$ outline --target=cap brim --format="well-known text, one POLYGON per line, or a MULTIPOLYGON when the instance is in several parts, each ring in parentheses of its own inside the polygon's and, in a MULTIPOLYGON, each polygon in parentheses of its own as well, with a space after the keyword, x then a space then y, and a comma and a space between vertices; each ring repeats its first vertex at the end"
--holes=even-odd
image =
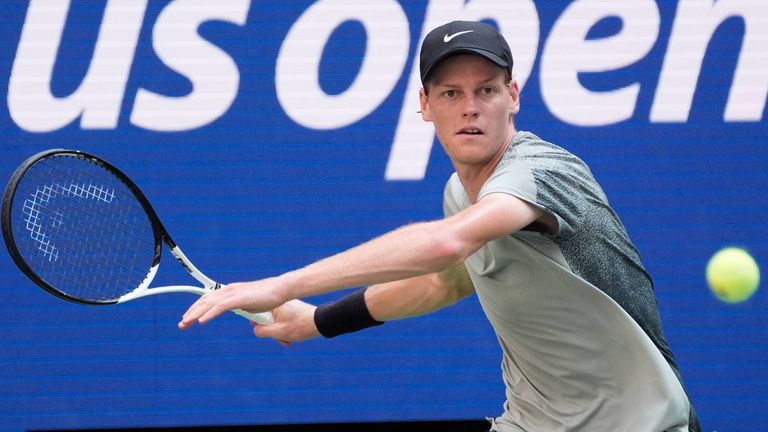
POLYGON ((509 69, 509 63, 498 56, 488 51, 477 48, 458 48, 447 52, 437 58, 426 68, 425 72, 421 78, 422 84, 438 64, 449 57, 460 54, 477 54, 489 60, 500 67, 509 69))

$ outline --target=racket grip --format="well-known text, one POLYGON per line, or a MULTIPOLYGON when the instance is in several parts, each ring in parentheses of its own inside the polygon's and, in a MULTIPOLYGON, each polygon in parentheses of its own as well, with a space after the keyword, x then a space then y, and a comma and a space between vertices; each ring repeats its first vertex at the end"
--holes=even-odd
POLYGON ((245 318, 262 325, 269 325, 274 323, 274 319, 271 312, 253 313, 244 310, 238 309, 234 309, 231 311, 245 318))

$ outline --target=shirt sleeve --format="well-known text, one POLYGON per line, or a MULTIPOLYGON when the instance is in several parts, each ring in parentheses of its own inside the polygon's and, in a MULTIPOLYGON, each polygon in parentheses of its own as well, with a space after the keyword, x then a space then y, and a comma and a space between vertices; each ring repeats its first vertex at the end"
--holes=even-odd
POLYGON ((446 218, 456 214, 465 208, 469 205, 466 195, 456 173, 454 173, 449 179, 444 189, 443 206, 443 211, 446 218))
POLYGON ((529 166, 522 162, 516 161, 507 161, 507 163, 499 167, 487 181, 483 186, 478 196, 478 200, 492 193, 504 193, 518 198, 531 204, 545 212, 552 215, 556 220, 559 233, 563 227, 568 225, 557 210, 557 206, 553 206, 554 202, 542 202, 538 187, 538 183, 532 171, 529 166))

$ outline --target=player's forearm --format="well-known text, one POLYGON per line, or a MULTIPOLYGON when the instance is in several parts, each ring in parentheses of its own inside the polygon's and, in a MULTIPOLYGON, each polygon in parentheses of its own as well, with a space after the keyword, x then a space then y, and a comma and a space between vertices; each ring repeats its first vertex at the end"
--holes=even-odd
POLYGON ((467 254, 464 245, 452 240, 447 224, 442 221, 435 221, 405 226, 361 245, 280 277, 283 294, 286 299, 299 298, 345 288, 376 284, 406 279, 425 274, 439 272, 463 261, 467 254))
POLYGON ((440 274, 435 273, 369 287, 365 293, 366 304, 371 315, 376 321, 387 321, 424 315, 448 306, 469 295, 475 291, 462 264, 440 274))
POLYGON ((423 315, 449 305, 474 292, 474 287, 465 266, 461 264, 450 268, 440 273, 433 273, 402 280, 375 285, 352 293, 333 302, 319 306, 314 312, 313 321, 318 332, 324 336, 330 338, 383 324, 385 321, 423 315))

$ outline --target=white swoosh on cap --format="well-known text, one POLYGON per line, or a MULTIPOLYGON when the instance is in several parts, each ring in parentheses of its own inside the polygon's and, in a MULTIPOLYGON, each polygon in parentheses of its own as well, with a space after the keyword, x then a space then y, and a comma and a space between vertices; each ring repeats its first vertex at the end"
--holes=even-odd
POLYGON ((443 39, 443 42, 447 43, 451 41, 454 38, 460 35, 467 33, 473 32, 475 30, 466 30, 468 31, 463 31, 455 33, 451 35, 446 34, 443 39))

